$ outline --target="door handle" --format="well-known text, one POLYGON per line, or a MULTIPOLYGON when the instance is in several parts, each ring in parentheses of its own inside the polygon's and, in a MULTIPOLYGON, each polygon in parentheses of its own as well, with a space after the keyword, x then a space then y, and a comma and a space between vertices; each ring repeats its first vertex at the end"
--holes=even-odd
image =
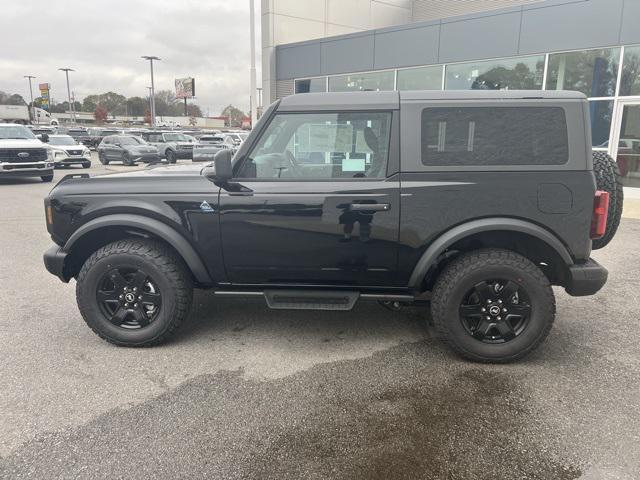
POLYGON ((390 211, 390 204, 386 203, 377 203, 373 204, 365 203, 352 203, 349 207, 350 211, 390 211))

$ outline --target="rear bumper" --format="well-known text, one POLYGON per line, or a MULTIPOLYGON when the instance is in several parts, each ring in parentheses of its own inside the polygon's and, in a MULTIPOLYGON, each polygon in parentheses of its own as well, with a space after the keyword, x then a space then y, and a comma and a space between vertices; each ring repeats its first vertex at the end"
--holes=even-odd
POLYGON ((569 267, 569 274, 565 288, 568 293, 573 296, 586 296, 595 294, 603 287, 606 282, 608 277, 608 270, 592 259, 590 259, 583 264, 576 264, 569 267))
POLYGON ((61 247, 54 245, 44 253, 43 258, 46 269, 52 274, 56 276, 61 280, 66 283, 70 280, 65 276, 64 269, 66 258, 68 254, 61 247))

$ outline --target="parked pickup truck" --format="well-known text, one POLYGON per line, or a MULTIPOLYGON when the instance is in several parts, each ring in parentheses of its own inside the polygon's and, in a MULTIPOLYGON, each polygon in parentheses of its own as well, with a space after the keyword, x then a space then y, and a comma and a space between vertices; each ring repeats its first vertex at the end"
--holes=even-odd
POLYGON ((8 177, 39 177, 45 182, 52 182, 54 174, 54 159, 50 148, 41 141, 25 126, 14 124, 0 124, 0 179, 8 177))
MULTIPOLYGON (((148 346, 168 340, 188 316, 194 286, 235 298, 261 295, 273 309, 351 310, 358 301, 375 300, 394 308, 406 303, 429 304, 436 331, 457 354, 479 362, 508 362, 522 357, 540 345, 550 331, 555 315, 554 284, 574 296, 594 295, 607 281, 607 270, 590 257, 593 242, 606 231, 609 193, 597 190, 592 158, 588 102, 582 93, 555 91, 415 91, 399 92, 312 93, 289 96, 271 105, 232 160, 230 150, 219 151, 212 166, 185 165, 89 178, 74 176, 63 179, 45 200, 47 227, 55 245, 44 254, 45 268, 65 282, 75 277, 78 306, 87 324, 105 340, 124 346, 148 346)), ((585 316, 584 322, 603 321, 585 316)))

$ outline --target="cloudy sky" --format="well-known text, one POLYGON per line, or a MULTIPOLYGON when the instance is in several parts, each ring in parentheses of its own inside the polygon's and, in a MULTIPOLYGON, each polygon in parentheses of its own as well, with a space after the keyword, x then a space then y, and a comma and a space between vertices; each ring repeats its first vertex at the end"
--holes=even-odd
MULTIPOLYGON (((1 0, 0 15, 0 43, 3 47, 0 56, 0 91, 22 94, 26 100, 29 96, 28 84, 23 75, 36 75, 35 83, 50 82, 52 98, 57 102, 67 99, 65 77, 58 67, 70 67, 77 71, 70 73, 71 88, 79 100, 90 94, 114 91, 127 96, 145 96, 150 83, 149 64, 139 56, 153 54, 163 60, 154 64, 155 90, 174 89, 174 78, 191 76, 196 78, 196 100, 205 114, 217 115, 229 103, 248 111, 250 53, 249 36, 249 0, 1 0)), ((259 4, 256 0, 256 40, 260 39, 259 4)), ((260 44, 256 45, 258 76, 260 80, 260 44)))

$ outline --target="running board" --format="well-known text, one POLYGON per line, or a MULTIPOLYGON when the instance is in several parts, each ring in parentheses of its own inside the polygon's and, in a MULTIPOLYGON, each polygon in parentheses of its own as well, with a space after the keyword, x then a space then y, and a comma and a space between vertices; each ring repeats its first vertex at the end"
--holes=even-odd
POLYGON ((294 290, 265 290, 264 294, 268 307, 272 309, 318 310, 334 310, 347 311, 352 309, 359 296, 359 292, 351 291, 294 290))
POLYGON ((319 310, 350 311, 359 299, 365 300, 392 301, 411 303, 415 300, 414 296, 405 294, 361 293, 357 291, 325 290, 270 289, 262 291, 236 290, 218 290, 213 293, 222 296, 264 296, 268 307, 272 309, 319 310))

